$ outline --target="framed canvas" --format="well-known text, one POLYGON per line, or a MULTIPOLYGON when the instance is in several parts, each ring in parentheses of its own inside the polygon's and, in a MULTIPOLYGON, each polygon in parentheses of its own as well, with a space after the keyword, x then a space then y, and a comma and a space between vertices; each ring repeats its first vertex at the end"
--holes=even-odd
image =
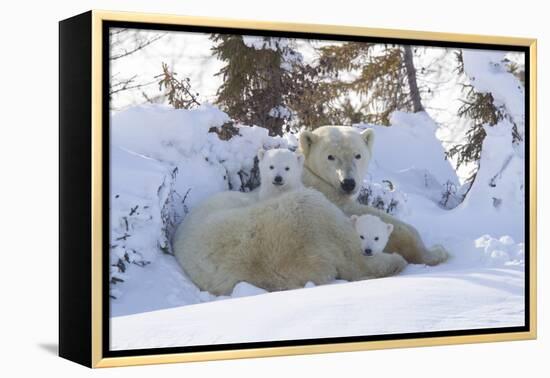
POLYGON ((319 25, 243 21, 179 16, 91 11, 60 22, 60 197, 59 356, 90 367, 99 367, 527 339, 536 338, 536 40, 532 39, 319 25))

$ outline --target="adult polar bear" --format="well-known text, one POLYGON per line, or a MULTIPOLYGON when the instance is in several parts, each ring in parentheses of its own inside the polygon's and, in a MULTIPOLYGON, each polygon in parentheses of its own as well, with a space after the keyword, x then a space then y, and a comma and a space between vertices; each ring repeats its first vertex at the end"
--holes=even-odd
POLYGON ((429 265, 436 265, 448 259, 448 252, 441 246, 435 246, 431 249, 426 248, 420 236, 415 228, 380 210, 360 204, 356 200, 357 194, 363 180, 373 149, 374 133, 369 129, 365 130, 361 135, 365 143, 362 144, 358 132, 351 127, 337 126, 323 126, 311 132, 305 130, 300 137, 300 149, 305 158, 302 180, 305 186, 313 188, 321 192, 349 216, 368 214, 379 216, 385 223, 392 223, 394 228, 384 251, 400 253, 409 263, 421 263, 429 265))
POLYGON ((303 188, 284 193, 274 198, 257 202, 249 202, 250 196, 244 196, 236 192, 223 192, 212 197, 193 209, 176 231, 173 243, 176 257, 193 282, 202 289, 217 295, 229 294, 237 283, 244 281, 270 291, 301 288, 309 281, 319 285, 330 282, 337 278, 353 281, 395 274, 406 266, 406 261, 398 254, 382 254, 368 259, 362 255, 359 239, 350 219, 337 207, 316 190, 303 188))
POLYGON ((387 253, 367 258, 362 256, 360 243, 348 215, 368 213, 378 215, 386 222, 395 225, 387 250, 396 251, 409 261, 436 264, 446 258, 445 250, 427 250, 415 229, 390 216, 368 207, 354 204, 355 195, 372 155, 373 133, 370 129, 360 134, 350 127, 326 126, 311 132, 304 132, 300 139, 300 147, 305 158, 302 182, 311 188, 288 192, 277 198, 258 202, 257 193, 223 192, 211 197, 193 209, 176 231, 173 242, 173 247, 177 260, 193 281, 202 289, 217 294, 228 294, 238 282, 245 281, 268 290, 280 290, 301 287, 309 280, 319 285, 337 278, 353 280, 392 275, 402 270, 407 263, 400 255, 387 253))

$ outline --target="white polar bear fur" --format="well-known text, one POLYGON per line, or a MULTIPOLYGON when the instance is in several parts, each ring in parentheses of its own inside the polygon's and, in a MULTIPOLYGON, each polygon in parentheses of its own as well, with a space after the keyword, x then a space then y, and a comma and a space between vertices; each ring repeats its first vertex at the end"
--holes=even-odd
POLYGON ((336 205, 349 216, 354 215, 370 214, 380 217, 384 222, 393 224, 394 228, 385 250, 400 253, 409 263, 422 263, 430 265, 436 265, 448 259, 448 252, 441 246, 434 246, 430 249, 426 248, 420 236, 415 228, 380 210, 360 204, 355 201, 373 152, 374 134, 373 129, 368 129, 360 133, 354 128, 345 126, 324 126, 311 131, 303 131, 300 137, 300 149, 305 158, 302 181, 306 187, 313 188, 323 193, 330 201, 336 205), (354 190, 350 192, 343 191, 341 184, 344 179, 353 179, 356 183, 354 190), (332 160, 327 159, 330 154, 332 160))
POLYGON ((303 132, 300 138, 300 148, 304 157, 303 184, 315 190, 314 192, 303 189, 286 193, 277 198, 259 202, 257 190, 251 193, 227 191, 211 197, 195 208, 178 228, 174 238, 174 252, 182 267, 200 288, 218 294, 228 294, 236 282, 246 281, 268 290, 297 288, 307 281, 322 283, 332 276, 353 280, 370 276, 381 277, 397 273, 405 267, 405 260, 394 254, 381 254, 368 259, 361 255, 361 247, 351 222, 342 212, 349 216, 356 214, 372 214, 395 226, 385 251, 396 251, 409 262, 435 265, 445 260, 448 255, 443 247, 435 246, 428 250, 424 245, 417 231, 411 226, 381 211, 357 203, 355 199, 357 192, 343 193, 338 182, 348 174, 356 180, 358 189, 363 179, 373 151, 373 133, 371 129, 360 133, 350 127, 338 126, 324 126, 312 132, 303 132), (302 255, 291 252, 308 250, 303 259, 311 259, 313 255, 319 257, 315 264, 301 264, 302 255), (332 240, 325 235, 335 235, 333 239, 346 241, 335 250, 332 240), (293 228, 291 233, 285 232, 298 222, 304 228, 302 233, 299 228, 293 228), (352 243, 357 251, 350 255, 347 243, 352 243), (345 264, 340 258, 347 255, 354 257, 345 264), (327 160, 327 152, 335 154, 335 160, 327 160), (286 272, 287 267, 294 264, 292 274, 286 272), (327 266, 327 256, 340 256, 331 260, 327 266), (354 264, 357 256, 361 256, 362 263, 354 264), (312 246, 319 246, 319 251, 311 251, 312 246), (277 273, 282 270, 287 273, 283 277, 277 273), (324 196, 314 195, 315 191, 322 192, 324 196), (255 236, 265 234, 265 239, 255 236), (333 204, 342 210, 337 212, 333 204), (326 225, 335 225, 333 230, 326 225), (276 207, 276 212, 270 213, 276 207), (257 230, 262 233, 251 232, 257 230))
POLYGON ((398 254, 383 254, 367 259, 362 256, 360 244, 350 219, 320 193, 314 190, 303 188, 282 194, 278 197, 258 202, 253 196, 227 192, 223 192, 212 197, 191 211, 177 230, 173 242, 176 258, 192 280, 199 288, 217 295, 228 295, 237 283, 244 281, 269 291, 302 288, 309 280, 317 285, 327 283, 337 278, 351 281, 391 275, 401 271, 406 265, 406 261, 398 254), (229 196, 237 202, 228 205, 229 196))
POLYGON ((303 157, 287 149, 273 149, 266 151, 261 148, 258 152, 260 178, 261 184, 258 192, 259 200, 264 200, 275 197, 287 191, 294 190, 303 187, 301 180, 303 164, 303 157))
POLYGON ((378 217, 370 214, 366 214, 361 216, 353 215, 350 218, 359 237, 362 251, 365 256, 370 256, 379 254, 383 252, 386 245, 393 230, 393 224, 384 222, 378 217))

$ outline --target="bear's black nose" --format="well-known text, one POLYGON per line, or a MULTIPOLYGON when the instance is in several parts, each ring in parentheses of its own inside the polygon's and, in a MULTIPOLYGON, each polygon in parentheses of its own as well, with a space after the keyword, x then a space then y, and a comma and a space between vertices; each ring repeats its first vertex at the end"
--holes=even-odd
POLYGON ((366 256, 372 256, 372 250, 370 248, 366 248, 368 249, 364 249, 366 250, 364 251, 366 256))
POLYGON ((345 179, 341 182, 341 186, 342 190, 348 193, 353 191, 355 189, 356 183, 354 179, 345 179))
POLYGON ((278 183, 281 183, 282 181, 282 177, 280 175, 276 175, 278 176, 275 176, 274 181, 278 183))

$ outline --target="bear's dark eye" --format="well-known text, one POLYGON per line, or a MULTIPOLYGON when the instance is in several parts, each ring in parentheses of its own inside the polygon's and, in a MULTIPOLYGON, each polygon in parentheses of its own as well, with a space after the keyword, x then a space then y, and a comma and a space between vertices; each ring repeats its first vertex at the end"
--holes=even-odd
POLYGON ((272 165, 268 168, 272 170, 274 169, 274 166, 272 165))
POLYGON ((379 237, 377 236, 373 239, 376 241, 380 240, 379 239, 379 237))
POLYGON ((364 236, 362 235, 359 236, 361 237, 359 238, 364 239, 364 236))
POLYGON ((289 167, 285 167, 285 171, 289 171, 290 168, 289 167))
POLYGON ((356 154, 358 155, 355 155, 356 160, 357 159, 361 159, 361 155, 360 154, 356 154))
POLYGON ((334 156, 332 155, 328 155, 328 160, 335 160, 334 156))

